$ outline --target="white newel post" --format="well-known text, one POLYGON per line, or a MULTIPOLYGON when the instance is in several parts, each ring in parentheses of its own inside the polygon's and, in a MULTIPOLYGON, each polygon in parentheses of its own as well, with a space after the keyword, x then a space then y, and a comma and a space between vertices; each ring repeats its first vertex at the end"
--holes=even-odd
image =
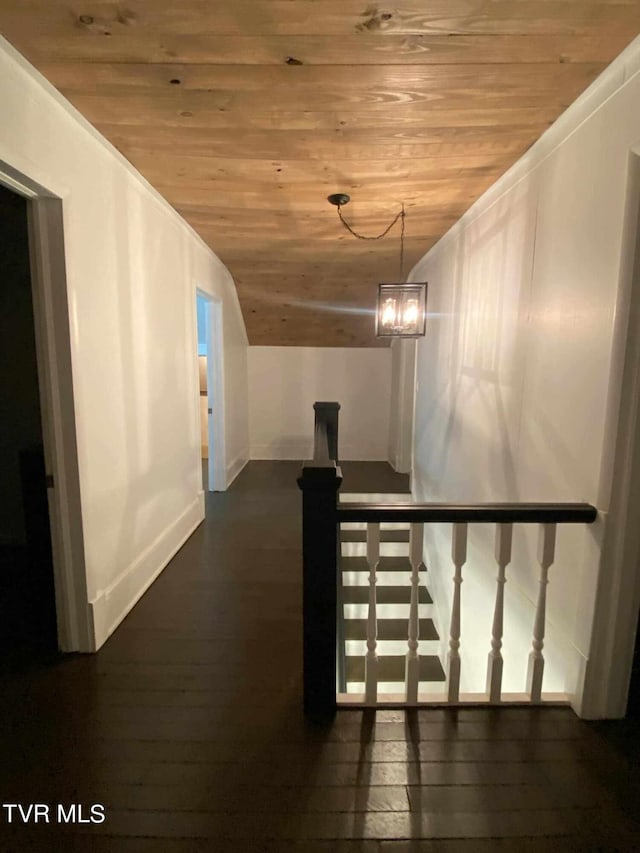
POLYGON ((538 598, 534 623, 532 649, 529 656, 527 678, 527 692, 529 693, 531 702, 541 702, 542 683, 544 668, 544 658, 542 652, 544 643, 546 610, 546 595, 548 579, 548 571, 554 560, 555 550, 556 524, 541 524, 539 529, 538 552, 538 558, 541 568, 538 598))
POLYGON ((380 553, 380 524, 367 523, 367 561, 369 568, 369 598, 367 628, 367 651, 365 659, 365 700, 367 704, 375 704, 377 700, 378 670, 377 643, 376 583, 377 577, 377 569, 380 553))
POLYGON ((408 651, 406 656, 405 679, 407 703, 417 703, 418 697, 419 669, 419 657, 418 653, 419 641, 419 570, 422 560, 423 538, 424 525, 420 523, 411 524, 410 531, 411 594, 408 633, 408 651))
POLYGON ((506 568, 511 560, 513 524, 509 523, 496 524, 495 556, 498 568, 496 596, 492 629, 491 648, 488 658, 486 689, 490 702, 499 702, 501 697, 503 666, 503 660, 501 651, 503 631, 504 605, 504 586, 506 582, 506 568))
POLYGON ((461 616, 460 612, 461 598, 462 568, 466 560, 467 542, 467 523, 453 523, 452 546, 452 558, 455 568, 454 579, 454 593, 452 607, 448 661, 447 684, 448 702, 453 703, 459 702, 460 672, 460 656, 459 652, 461 627, 461 616))

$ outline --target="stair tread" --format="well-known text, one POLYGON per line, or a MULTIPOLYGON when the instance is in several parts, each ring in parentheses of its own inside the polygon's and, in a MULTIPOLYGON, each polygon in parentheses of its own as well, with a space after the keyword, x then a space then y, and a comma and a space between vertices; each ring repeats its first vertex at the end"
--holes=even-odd
MULTIPOLYGON (((396 682, 405 683, 405 663, 406 659, 404 655, 396 656, 378 656, 378 682, 396 682)), ((444 682, 446 677, 439 657, 435 655, 419 655, 420 671, 419 680, 423 682, 444 682)), ((346 656, 345 661, 345 672, 347 682, 364 682, 365 670, 365 656, 346 656)))
MULTIPOLYGON (((408 619, 378 619, 377 628, 377 640, 406 640, 408 635, 408 619)), ((367 619, 345 619, 344 624, 344 640, 366 640, 367 634, 367 619)), ((419 640, 438 640, 439 636, 432 619, 419 619, 419 640)))
MULTIPOLYGON (((410 604, 411 586, 385 586, 376 587, 376 601, 380 604, 410 604)), ((342 588, 343 598, 343 604, 358 604, 367 603, 369 599, 369 590, 368 586, 345 586, 342 588)), ((429 604, 433 603, 428 591, 424 586, 420 586, 418 592, 418 600, 420 604, 429 604)))
MULTIPOLYGON (((411 570, 411 566, 408 556, 382 556, 379 561, 377 570, 381 572, 398 571, 406 572, 411 570)), ((356 572, 367 572, 370 570, 365 556, 342 556, 341 561, 341 567, 343 571, 356 572)), ((422 565, 419 570, 424 571, 424 567, 422 565)))
MULTIPOLYGON (((380 542, 409 542, 409 530, 380 530, 380 542)), ((346 542, 366 542, 368 533, 364 530, 343 530, 341 533, 341 541, 346 542)))

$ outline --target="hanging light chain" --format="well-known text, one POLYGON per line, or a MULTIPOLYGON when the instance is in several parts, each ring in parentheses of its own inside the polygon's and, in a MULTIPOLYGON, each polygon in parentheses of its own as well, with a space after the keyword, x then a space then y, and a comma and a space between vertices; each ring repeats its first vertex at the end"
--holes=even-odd
POLYGON ((377 236, 372 236, 362 235, 356 232, 344 219, 341 212, 341 205, 337 204, 338 215, 344 227, 355 237, 362 240, 379 240, 386 236, 396 223, 401 220, 400 250, 400 280, 403 281, 404 251, 405 212, 403 203, 401 210, 385 230, 377 236))
POLYGON ((401 224, 400 247, 400 281, 404 280, 403 270, 404 264, 404 243, 405 221, 405 215, 404 204, 402 204, 401 215, 401 224))

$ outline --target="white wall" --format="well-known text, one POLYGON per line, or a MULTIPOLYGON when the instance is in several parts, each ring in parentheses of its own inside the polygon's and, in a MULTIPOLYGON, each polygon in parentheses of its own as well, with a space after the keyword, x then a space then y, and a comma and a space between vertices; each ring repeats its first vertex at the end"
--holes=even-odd
MULTIPOLYGON (((629 283, 621 280, 622 239, 630 150, 640 142, 640 42, 636 41, 539 141, 413 269, 411 279, 429 282, 428 327, 418 352, 414 488, 418 500, 474 501, 588 501, 606 515, 611 487, 609 453, 615 431, 616 395, 620 377, 612 356, 616 342, 614 322, 624 335, 624 295, 629 283)), ((589 659, 594 605, 600 567, 603 514, 595 526, 560 529, 556 563, 550 570, 546 689, 569 692, 579 708, 585 668, 589 659)), ((473 534, 463 586, 462 689, 483 690, 495 592, 495 568, 491 526, 483 526, 473 534)), ((518 531, 508 574, 505 633, 505 688, 523 691, 537 586, 535 531, 526 537, 518 531)), ((450 530, 430 528, 426 537, 426 559, 439 603, 440 633, 448 634, 451 593, 450 530)))
POLYGON ((395 470, 402 473, 410 473, 412 468, 412 453, 415 387, 416 340, 394 339, 391 346, 391 388, 388 460, 395 470))
POLYGON ((388 449, 391 366, 391 351, 387 348, 324 348, 251 346, 249 352, 250 443, 252 459, 289 459, 302 460, 311 458, 313 450, 314 416, 313 403, 317 401, 338 401, 341 406, 339 414, 339 458, 346 460, 387 460, 388 449))
POLYGON ((102 643, 204 515, 201 481, 195 286, 221 301, 223 316, 227 469, 232 476, 249 457, 246 364, 247 339, 233 281, 225 267, 159 195, 5 42, 0 39, 0 115, 0 160, 63 199, 66 263, 87 586, 96 644, 102 643))

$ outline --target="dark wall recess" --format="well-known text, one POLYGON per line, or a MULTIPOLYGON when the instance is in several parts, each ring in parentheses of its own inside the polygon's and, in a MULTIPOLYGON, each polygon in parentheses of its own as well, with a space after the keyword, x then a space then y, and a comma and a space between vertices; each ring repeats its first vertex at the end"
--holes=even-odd
POLYGON ((36 352, 30 268, 26 200, 0 186, 0 567, 0 661, 15 654, 28 657, 56 649, 55 603, 36 352))

